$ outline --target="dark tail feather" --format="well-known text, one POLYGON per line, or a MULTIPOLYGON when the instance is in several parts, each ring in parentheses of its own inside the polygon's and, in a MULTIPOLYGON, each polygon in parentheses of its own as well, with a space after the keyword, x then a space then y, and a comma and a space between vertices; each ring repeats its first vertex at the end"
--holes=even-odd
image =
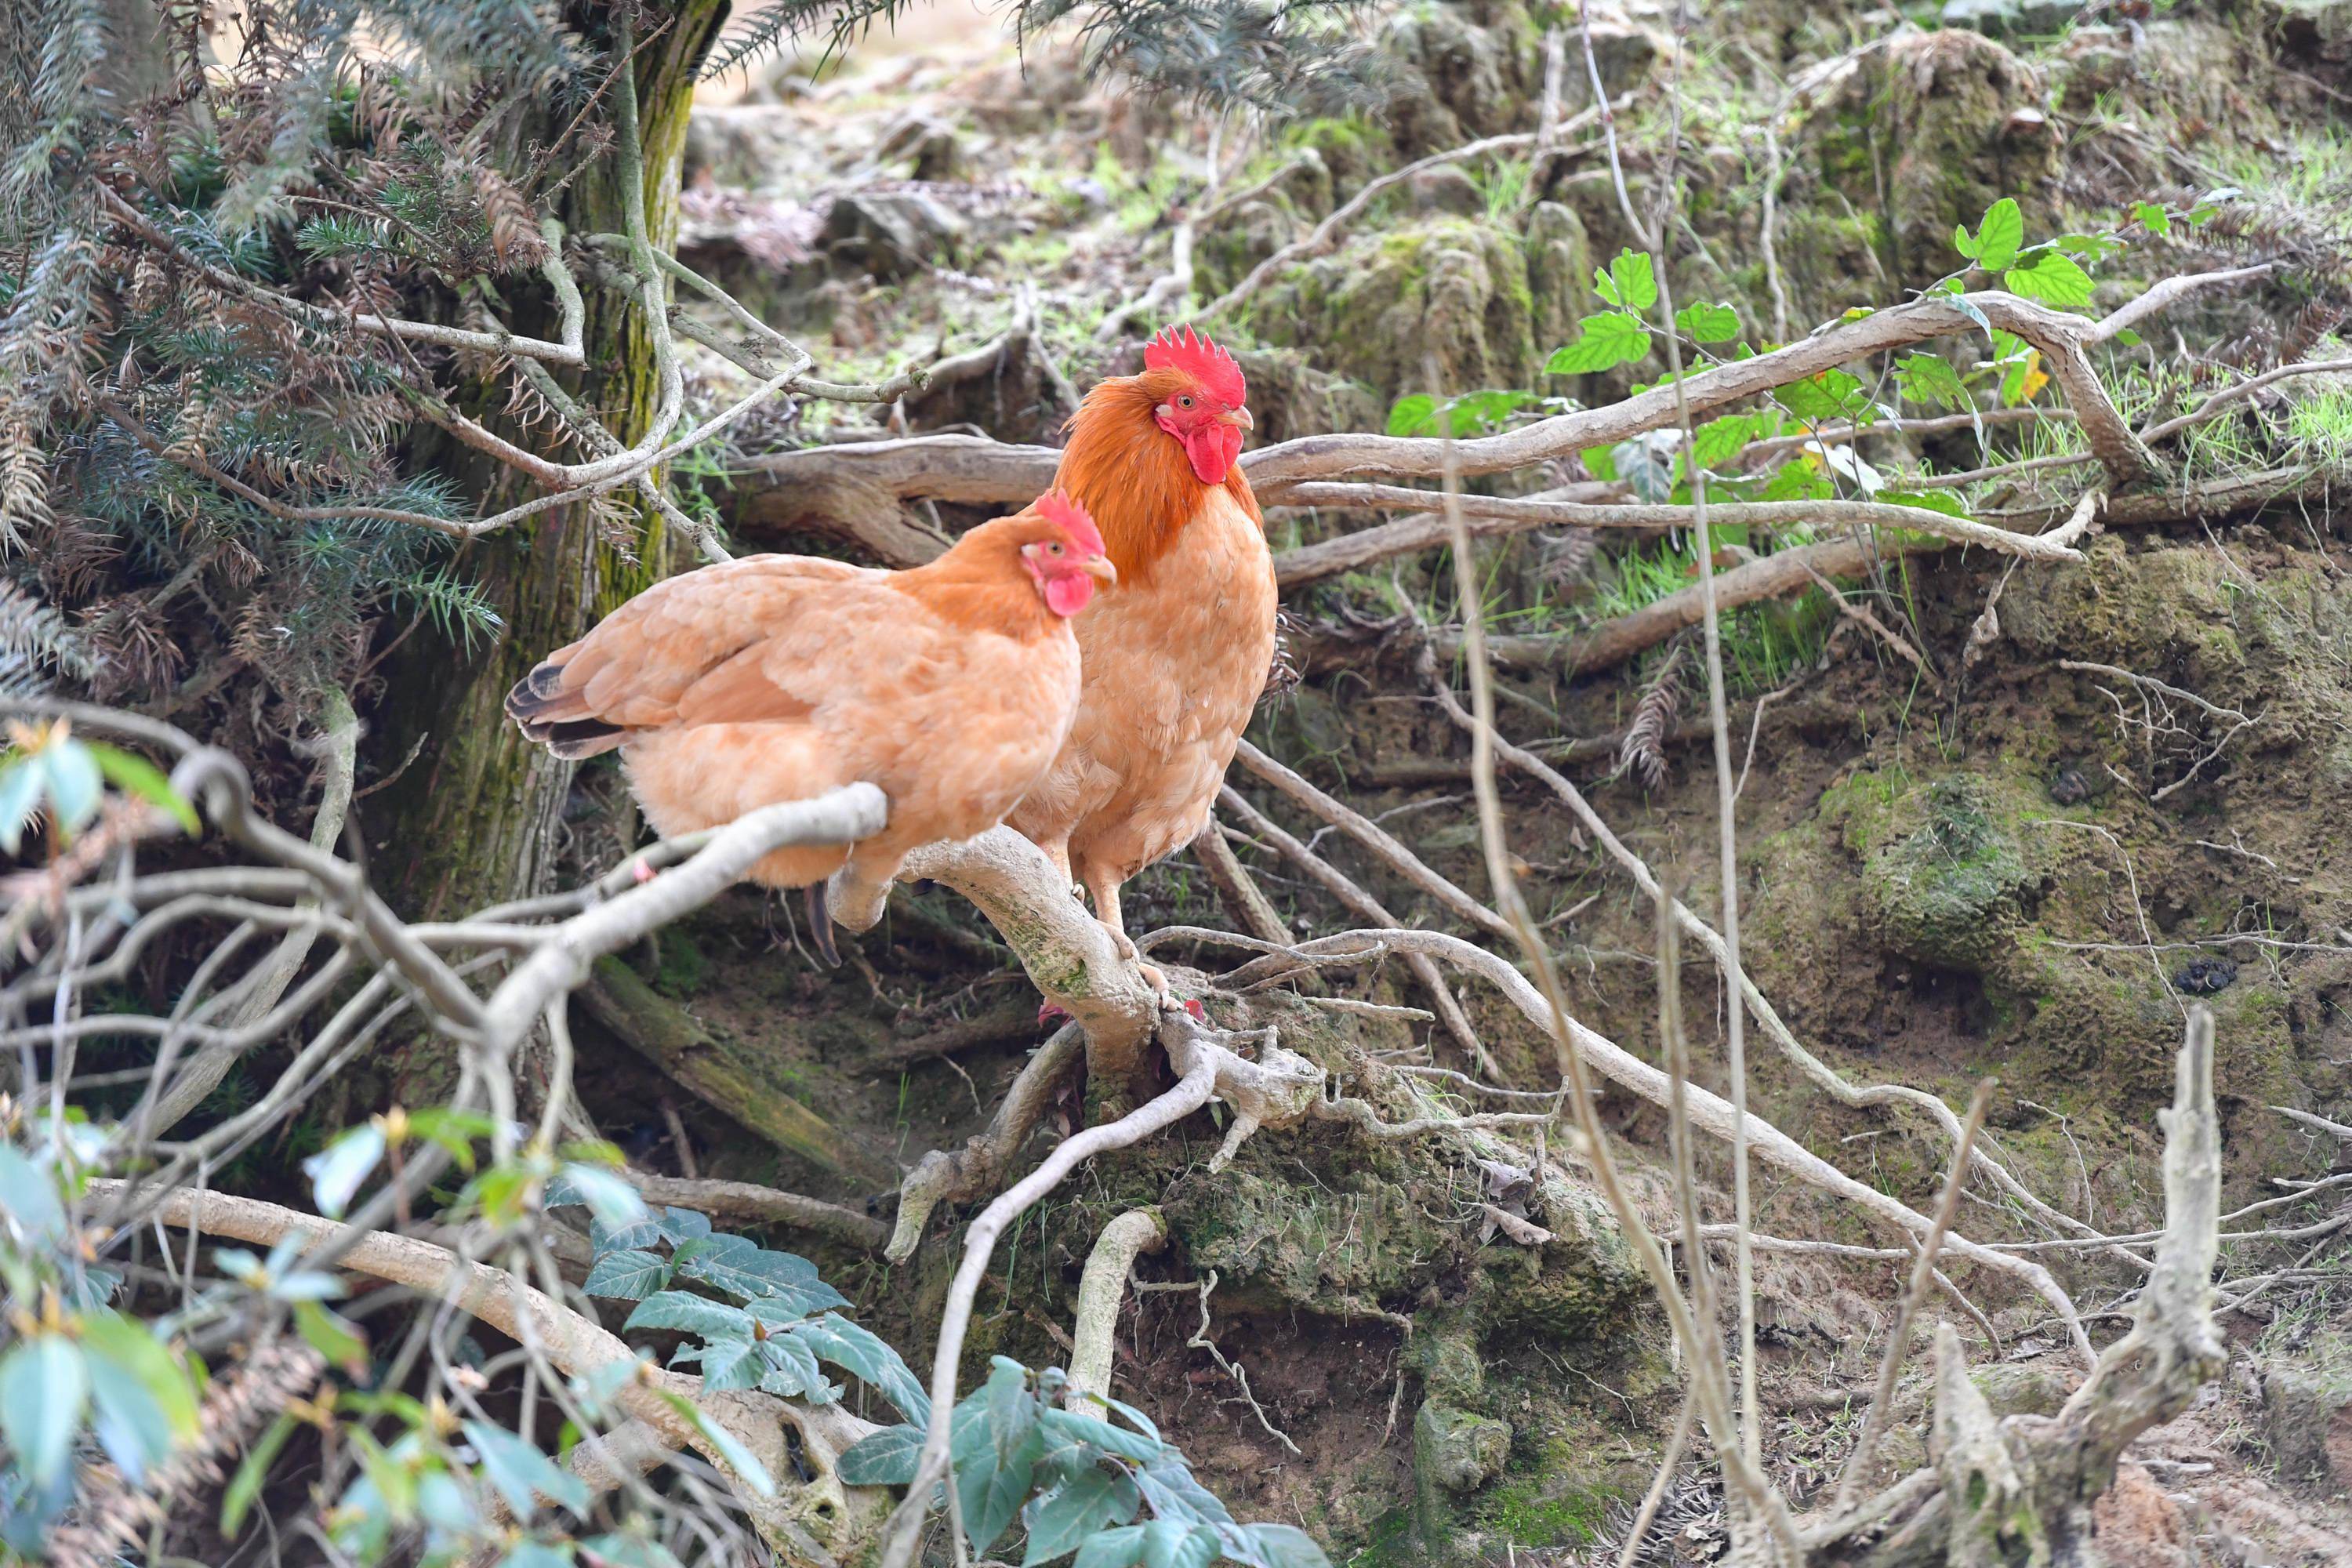
POLYGON ((528 722, 554 702, 560 692, 564 666, 550 662, 541 664, 511 689, 505 700, 505 710, 509 716, 520 722, 528 722))
POLYGON ((580 706, 576 700, 566 701, 562 687, 563 665, 544 662, 511 689, 504 702, 505 713, 517 723, 527 739, 548 747, 552 754, 563 760, 581 760, 617 748, 626 738, 626 730, 594 718, 579 716, 580 706))
POLYGON ((843 962, 835 941, 833 924, 828 904, 826 883, 821 880, 810 884, 803 889, 805 907, 818 954, 827 968, 840 968, 843 962))
POLYGON ((624 743, 628 732, 621 727, 593 720, 524 724, 522 730, 527 738, 543 743, 554 756, 565 760, 581 760, 613 750, 624 743))

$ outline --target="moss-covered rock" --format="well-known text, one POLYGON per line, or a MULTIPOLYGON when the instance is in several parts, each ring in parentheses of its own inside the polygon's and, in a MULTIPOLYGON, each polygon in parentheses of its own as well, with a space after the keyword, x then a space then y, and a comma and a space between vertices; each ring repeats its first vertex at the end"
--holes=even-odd
POLYGON ((1512 1429, 1507 1424, 1434 1401, 1424 1402, 1413 1421, 1416 1479, 1424 1488, 1454 1494, 1470 1493, 1500 1473, 1510 1450, 1512 1429))
MULTIPOLYGON (((1924 287, 1958 262, 1950 241, 1956 225, 1974 226, 1986 208, 2003 196, 2015 196, 2031 210, 2050 208, 2047 191, 2058 173, 2058 144, 2042 110, 2046 90, 2038 71, 2000 44, 1975 31, 1951 29, 1895 37, 1884 49, 1857 59, 1833 89, 1823 93, 1797 136, 1787 210, 1884 215, 1885 268, 1906 287, 1924 287)), ((1837 279, 1821 273, 1823 259, 1792 235, 1781 248, 1807 299, 1837 292, 1837 279)))
POLYGON ((1918 962, 1955 969, 1980 969, 2007 947, 2039 879, 2027 864, 2023 847, 1999 819, 1986 785, 1974 778, 1956 776, 1937 781, 1924 791, 1915 808, 1922 817, 1917 826, 1869 857, 1864 870, 1864 884, 1874 921, 1888 947, 1918 962))
MULTIPOLYGON (((1528 250, 1520 237, 1487 221, 1447 215, 1354 240, 1337 254, 1301 266, 1268 287, 1253 319, 1261 337, 1284 345, 1314 346, 1325 363, 1387 399, 1429 386, 1433 369, 1440 385, 1451 390, 1529 386, 1540 367, 1528 250)), ((1545 320, 1558 321, 1572 309, 1570 288, 1559 252, 1565 231, 1556 222, 1544 243, 1545 320)))

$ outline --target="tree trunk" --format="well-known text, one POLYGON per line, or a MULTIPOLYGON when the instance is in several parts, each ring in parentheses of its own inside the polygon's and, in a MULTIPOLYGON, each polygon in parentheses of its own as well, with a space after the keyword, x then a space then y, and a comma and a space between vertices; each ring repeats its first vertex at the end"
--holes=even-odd
MULTIPOLYGON (((465 649, 420 628, 389 667, 372 759, 384 772, 421 747, 386 801, 372 813, 373 879, 408 919, 436 920, 549 889, 553 877, 574 769, 525 742, 502 713, 505 693, 547 653, 576 638, 604 615, 660 578, 679 560, 679 543, 643 501, 624 489, 606 499, 608 515, 634 507, 634 540, 625 551, 604 537, 591 504, 558 507, 468 548, 457 567, 487 584, 504 624, 494 638, 465 649)), ((696 72, 728 11, 727 0, 680 0, 667 27, 648 16, 635 61, 647 225, 656 248, 675 247, 683 151, 696 72)), ((658 398, 651 339, 638 307, 623 295, 583 278, 585 372, 563 373, 568 387, 625 446, 647 429, 658 398)), ((556 213, 571 234, 624 231, 625 224, 616 159, 583 171, 560 199, 556 213)), ((446 443, 425 464, 457 475, 491 512, 539 493, 532 482, 446 443)), ((397 1049, 386 1065, 403 1099, 415 1102, 438 1098, 454 1074, 446 1044, 428 1036, 397 1049)), ((555 335, 554 301, 516 280, 511 324, 520 332, 555 335)), ((486 384, 477 416, 520 444, 544 447, 545 431, 526 434, 494 415, 506 391, 486 384)), ((606 34, 608 6, 571 6, 568 19, 593 37, 606 34)), ((551 110, 545 123, 527 124, 519 142, 551 142, 565 124, 551 110)), ((611 115, 609 92, 596 111, 611 115)))
MULTIPOLYGON (((621 490, 610 500, 636 507, 635 546, 625 553, 601 536, 591 505, 559 507, 473 547, 460 566, 488 585, 505 624, 495 638, 468 651, 420 631, 392 670, 374 761, 387 770, 422 739, 423 750, 377 817, 375 878, 406 916, 421 920, 455 916, 485 904, 547 890, 554 868, 562 810, 575 768, 525 742, 501 711, 505 693, 547 653, 574 639, 603 616, 662 576, 677 559, 677 543, 653 511, 621 490)), ((648 227, 657 248, 675 246, 681 163, 696 69, 727 11, 726 0, 683 0, 667 30, 641 44, 636 64, 648 227)), ((588 370, 568 381, 584 405, 601 410, 614 437, 628 445, 646 430, 657 400, 651 342, 638 309, 620 294, 583 279, 588 370)), ((625 226, 614 159, 576 179, 557 212, 571 233, 617 232, 625 226)), ((467 460, 443 463, 474 479, 486 512, 537 493, 530 480, 467 460)), ((517 311, 517 331, 552 333, 553 305, 541 300, 539 321, 517 311)), ((537 132, 551 141, 562 125, 552 121, 537 132)))

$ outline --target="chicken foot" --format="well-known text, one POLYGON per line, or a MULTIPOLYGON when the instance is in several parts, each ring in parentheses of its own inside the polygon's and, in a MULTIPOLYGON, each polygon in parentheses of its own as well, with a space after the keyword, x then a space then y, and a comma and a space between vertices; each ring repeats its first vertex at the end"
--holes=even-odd
POLYGON ((803 889, 804 906, 818 956, 826 968, 840 968, 843 962, 833 934, 833 920, 828 900, 828 885, 824 880, 807 884, 803 889))

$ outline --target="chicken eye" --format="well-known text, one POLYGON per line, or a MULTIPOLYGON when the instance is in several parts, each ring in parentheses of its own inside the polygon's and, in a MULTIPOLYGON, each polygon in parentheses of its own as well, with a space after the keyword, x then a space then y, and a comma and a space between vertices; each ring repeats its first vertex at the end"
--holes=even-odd
POLYGON ((1187 409, 1194 407, 1194 399, 1190 395, 1181 396, 1178 399, 1179 406, 1187 409))
POLYGON ((1049 555, 1059 556, 1065 553, 1064 546, 1058 542, 1049 542, 1046 548, 1049 555))

